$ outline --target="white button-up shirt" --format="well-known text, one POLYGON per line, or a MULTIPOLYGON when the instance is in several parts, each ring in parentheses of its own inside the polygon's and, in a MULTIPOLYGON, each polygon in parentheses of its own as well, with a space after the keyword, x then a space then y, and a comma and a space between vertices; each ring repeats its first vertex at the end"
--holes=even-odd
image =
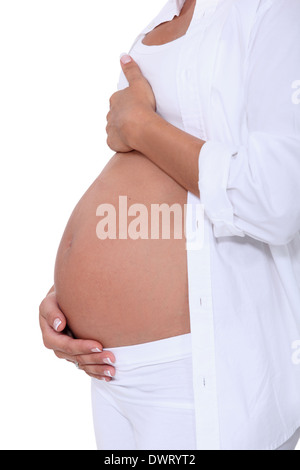
MULTIPOLYGON (((185 131, 206 141, 199 158, 199 184, 201 199, 188 194, 187 235, 198 226, 204 227, 204 240, 202 248, 188 248, 189 291, 194 363, 194 385, 197 431, 197 449, 202 450, 275 450, 289 439, 300 426, 300 90, 300 0, 198 0, 190 32, 185 38, 176 79, 185 131), (198 220, 195 209, 200 201, 204 207, 204 221, 198 220)), ((159 24, 179 14, 185 0, 170 0, 160 13, 141 34, 146 34, 159 24)))

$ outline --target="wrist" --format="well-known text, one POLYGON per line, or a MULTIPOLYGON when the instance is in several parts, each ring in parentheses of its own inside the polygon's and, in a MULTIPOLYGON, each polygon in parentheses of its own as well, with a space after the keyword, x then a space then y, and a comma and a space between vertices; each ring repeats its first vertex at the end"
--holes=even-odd
POLYGON ((152 109, 144 109, 135 114, 133 119, 127 123, 124 130, 126 135, 127 145, 136 150, 142 152, 143 147, 143 143, 145 140, 145 134, 148 129, 154 124, 159 117, 156 112, 152 109))

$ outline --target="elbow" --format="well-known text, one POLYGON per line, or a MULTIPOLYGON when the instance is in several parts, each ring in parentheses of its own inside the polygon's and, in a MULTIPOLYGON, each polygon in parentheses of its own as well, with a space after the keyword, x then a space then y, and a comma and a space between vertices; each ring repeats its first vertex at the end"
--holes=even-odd
POLYGON ((291 191, 289 194, 279 191, 275 192, 270 190, 266 192, 267 197, 249 200, 247 204, 237 205, 233 204, 234 218, 239 228, 247 235, 251 237, 273 246, 284 246, 290 243, 295 237, 300 229, 300 207, 295 193, 291 191))
POLYGON ((226 237, 230 236, 249 237, 272 246, 283 246, 288 244, 293 240, 300 230, 300 214, 298 215, 291 211, 273 212, 262 213, 257 211, 256 214, 252 212, 251 217, 247 217, 247 213, 239 214, 234 213, 232 218, 224 218, 214 219, 209 217, 214 227, 214 233, 216 238, 226 237))
POLYGON ((265 191, 266 197, 258 197, 259 191, 253 191, 246 197, 242 192, 224 190, 217 193, 211 193, 207 192, 203 194, 201 200, 204 205, 205 211, 214 228, 214 234, 216 238, 226 237, 230 236, 249 237, 270 245, 277 246, 283 246, 288 244, 293 240, 300 230, 300 208, 298 195, 291 191, 289 195, 273 191, 265 191))
POLYGON ((276 220, 271 221, 270 228, 266 234, 266 241, 269 245, 278 246, 284 246, 289 244, 296 236, 300 229, 300 223, 298 227, 293 224, 291 220, 284 217, 276 220))
POLYGON ((300 229, 300 217, 295 216, 295 213, 291 213, 289 210, 284 213, 269 214, 264 218, 262 218, 251 224, 244 226, 244 233, 249 236, 272 246, 284 246, 290 243, 296 236, 300 229))
POLYGON ((262 226, 266 228, 266 232, 268 236, 268 243, 271 245, 278 246, 287 245, 293 240, 300 229, 300 218, 299 205, 294 197, 289 197, 284 200, 283 195, 271 206, 265 207, 265 213, 264 220, 262 220, 262 226))

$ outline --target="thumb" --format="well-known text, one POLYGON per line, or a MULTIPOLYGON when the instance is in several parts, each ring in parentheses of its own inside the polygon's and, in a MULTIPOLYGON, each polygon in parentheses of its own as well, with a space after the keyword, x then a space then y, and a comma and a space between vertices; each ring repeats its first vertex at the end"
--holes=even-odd
POLYGON ((122 69, 129 83, 129 85, 135 81, 136 79, 140 79, 143 75, 138 65, 129 54, 122 54, 121 57, 121 63, 122 69))
POLYGON ((58 332, 62 332, 65 328, 67 323, 66 318, 63 313, 58 306, 55 293, 51 293, 45 298, 40 307, 40 317, 44 319, 48 325, 58 332))

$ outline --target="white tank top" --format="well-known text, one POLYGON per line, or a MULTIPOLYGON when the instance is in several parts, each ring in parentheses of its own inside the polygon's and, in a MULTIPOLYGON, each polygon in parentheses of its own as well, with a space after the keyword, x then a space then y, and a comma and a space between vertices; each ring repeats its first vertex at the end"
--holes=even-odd
MULTIPOLYGON (((158 46, 148 46, 143 43, 144 37, 143 35, 134 46, 130 54, 140 67, 143 74, 150 84, 153 90, 156 100, 157 108, 157 112, 162 118, 178 128, 183 129, 183 124, 177 90, 177 70, 179 62, 179 53, 184 41, 185 36, 168 43, 158 46)), ((122 72, 119 84, 119 89, 123 89, 127 87, 128 83, 122 72)))

